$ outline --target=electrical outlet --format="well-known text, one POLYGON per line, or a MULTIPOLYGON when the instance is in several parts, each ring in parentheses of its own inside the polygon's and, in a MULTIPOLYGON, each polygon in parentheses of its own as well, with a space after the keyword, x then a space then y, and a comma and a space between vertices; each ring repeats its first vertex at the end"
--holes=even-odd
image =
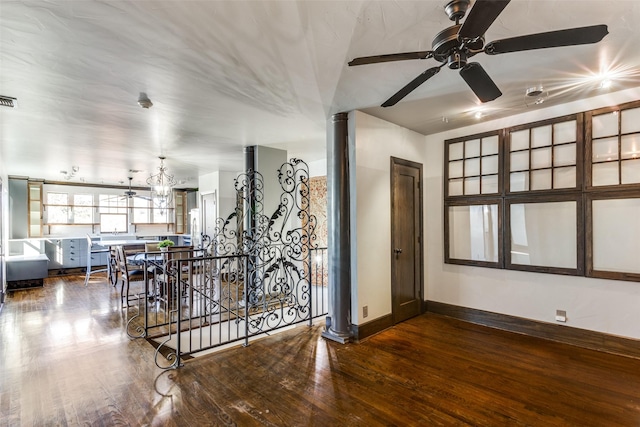
POLYGON ((565 310, 556 310, 556 313, 555 320, 559 322, 566 322, 567 320, 567 314, 565 310))
POLYGON ((368 316, 368 306, 363 306, 363 318, 369 317, 368 316))

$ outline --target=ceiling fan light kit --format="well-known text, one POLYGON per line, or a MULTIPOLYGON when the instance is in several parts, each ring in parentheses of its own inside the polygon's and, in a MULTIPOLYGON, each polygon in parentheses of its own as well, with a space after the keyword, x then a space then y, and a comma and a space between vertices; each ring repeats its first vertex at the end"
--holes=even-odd
POLYGON ((501 96, 501 91, 478 62, 467 62, 470 58, 479 53, 493 55, 539 49, 597 43, 609 33, 606 25, 595 25, 521 36, 489 42, 485 45, 485 33, 510 2, 510 0, 476 0, 463 24, 459 22, 464 17, 470 5, 470 0, 451 0, 444 8, 447 15, 455 24, 439 32, 432 41, 432 51, 407 52, 355 58, 347 64, 353 66, 395 61, 432 58, 441 63, 442 65, 428 69, 413 80, 382 104, 383 108, 394 105, 422 84, 438 73, 440 69, 446 65, 449 69, 458 70, 460 75, 481 102, 489 102, 501 96))

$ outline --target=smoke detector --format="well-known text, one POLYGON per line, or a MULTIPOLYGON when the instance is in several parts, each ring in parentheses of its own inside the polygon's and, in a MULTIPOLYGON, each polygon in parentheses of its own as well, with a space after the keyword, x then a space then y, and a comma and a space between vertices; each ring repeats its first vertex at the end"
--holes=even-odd
POLYGON ((543 93, 544 89, 542 85, 538 85, 531 87, 527 88, 525 94, 529 97, 534 97, 539 96, 543 93))
POLYGON ((148 97, 146 93, 142 92, 141 92, 138 99, 138 103, 141 107, 146 109, 150 108, 153 104, 149 98, 148 97))
POLYGON ((541 83, 539 85, 528 87, 525 92, 525 104, 528 106, 539 105, 545 102, 548 98, 548 93, 541 83))

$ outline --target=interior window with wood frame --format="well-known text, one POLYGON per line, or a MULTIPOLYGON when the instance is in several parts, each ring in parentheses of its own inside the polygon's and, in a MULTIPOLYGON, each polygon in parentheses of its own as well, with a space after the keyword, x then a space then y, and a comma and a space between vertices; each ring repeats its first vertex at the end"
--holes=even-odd
POLYGON ((445 141, 444 164, 444 240, 445 262, 449 263, 633 281, 640 281, 640 268, 636 259, 640 250, 640 223, 637 219, 640 208, 640 101, 517 126, 482 134, 445 141), (492 150, 493 137, 497 138, 498 151, 492 150), (486 165, 492 164, 494 155, 497 162, 497 170, 486 165), (497 185, 492 183, 494 175, 498 180, 497 185))
POLYGON ((502 200, 496 197, 502 194, 502 178, 501 171, 502 155, 500 130, 445 141, 444 177, 445 211, 444 215, 445 235, 445 263, 473 265, 497 268, 502 267, 503 236, 502 231, 502 200))
POLYGON ((618 280, 640 281, 640 269, 637 255, 640 251, 640 223, 637 218, 640 207, 640 100, 616 106, 590 111, 585 114, 585 138, 587 142, 584 162, 586 173, 586 264, 587 276, 618 280))
POLYGON ((487 133, 446 141, 445 146, 445 195, 451 197, 460 196, 493 195, 501 193, 500 165, 501 161, 499 131, 487 133))
POLYGON ((538 191, 544 191, 570 189, 578 190, 582 188, 582 156, 583 114, 577 114, 514 127, 506 129, 506 136, 507 154, 505 160, 508 177, 505 184, 507 193, 511 194, 538 191))

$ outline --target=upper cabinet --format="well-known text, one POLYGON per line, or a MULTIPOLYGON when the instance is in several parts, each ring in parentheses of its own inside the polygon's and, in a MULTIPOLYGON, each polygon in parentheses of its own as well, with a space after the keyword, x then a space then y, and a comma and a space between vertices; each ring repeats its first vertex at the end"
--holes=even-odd
POLYGON ((27 185, 28 203, 28 223, 29 237, 41 237, 43 233, 43 212, 42 195, 43 193, 42 182, 29 181, 27 185))
POLYGON ((183 191, 175 191, 175 230, 176 234, 183 234, 186 232, 187 216, 187 192, 183 191))

